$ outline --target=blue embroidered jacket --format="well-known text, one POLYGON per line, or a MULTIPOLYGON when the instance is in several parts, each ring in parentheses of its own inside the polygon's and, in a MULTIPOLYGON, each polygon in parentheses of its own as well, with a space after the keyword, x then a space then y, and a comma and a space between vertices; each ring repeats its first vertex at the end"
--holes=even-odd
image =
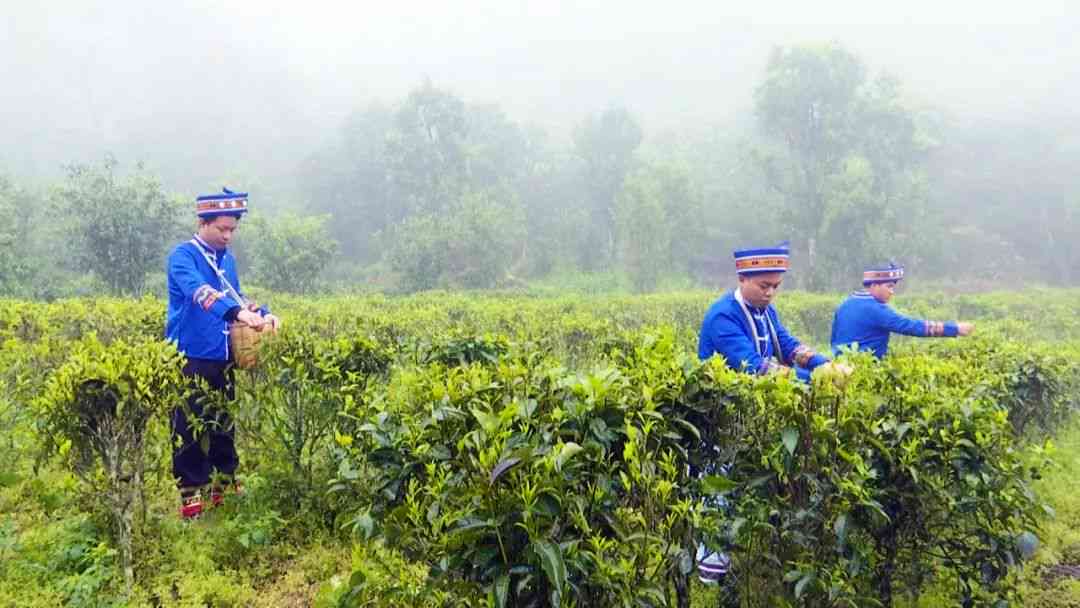
POLYGON ((770 305, 764 309, 757 309, 743 303, 737 289, 727 293, 713 304, 705 315, 699 337, 699 359, 704 360, 715 354, 721 354, 729 368, 756 374, 765 374, 777 365, 776 360, 795 369, 799 378, 806 381, 814 368, 829 361, 828 357, 816 353, 793 337, 781 323, 774 307, 770 305))
POLYGON ((857 346, 858 349, 871 352, 879 359, 883 358, 887 353, 891 333, 920 337, 955 337, 958 332, 957 322, 940 322, 912 319, 900 314, 887 304, 880 302, 866 291, 858 291, 851 294, 835 311, 830 342, 834 353, 838 353, 843 346, 857 346))
POLYGON ((224 361, 230 358, 228 343, 228 324, 240 309, 240 303, 226 293, 226 288, 203 254, 210 256, 229 282, 236 290, 240 290, 235 259, 228 250, 217 251, 197 237, 175 247, 168 258, 166 269, 169 298, 165 332, 166 338, 177 343, 178 349, 188 357, 224 361))

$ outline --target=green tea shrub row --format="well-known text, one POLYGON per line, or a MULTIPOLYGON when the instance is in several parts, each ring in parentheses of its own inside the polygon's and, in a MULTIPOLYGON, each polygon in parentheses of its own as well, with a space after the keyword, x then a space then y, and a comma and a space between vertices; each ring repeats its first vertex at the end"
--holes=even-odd
POLYGON ((499 605, 686 606, 696 540, 731 549, 750 605, 891 605, 900 588, 912 594, 946 575, 957 582, 954 600, 963 605, 987 596, 1008 600, 1013 592, 1008 572, 1032 551, 1041 506, 1028 486, 1033 471, 1025 464, 1041 455, 1037 445, 1026 459, 1003 407, 984 386, 997 378, 974 374, 959 361, 912 355, 877 365, 862 357, 856 377, 842 391, 825 382, 809 388, 782 378, 756 378, 732 372, 716 362, 701 364, 679 347, 671 334, 642 334, 634 348, 587 372, 572 372, 539 351, 468 366, 414 366, 397 369, 384 388, 350 414, 364 421, 351 441, 349 476, 358 508, 353 526, 426 565, 439 588, 499 605), (727 474, 694 475, 712 462, 730 464, 727 474), (727 493, 731 509, 715 509, 707 496, 727 493))
MULTIPOLYGON (((901 343, 883 364, 856 357, 858 372, 842 391, 826 382, 808 388, 779 378, 751 378, 693 357, 697 322, 713 293, 626 298, 473 297, 456 294, 276 302, 287 329, 266 343, 258 370, 240 374, 239 399, 231 406, 249 450, 244 457, 278 488, 286 517, 308 512, 317 525, 349 524, 429 573, 431 592, 470 603, 505 605, 688 605, 693 552, 699 539, 731 550, 745 601, 752 605, 888 605, 901 596, 948 580, 959 604, 1013 598, 1011 571, 1032 550, 1041 506, 1027 486, 1045 456, 1039 443, 1076 409, 1074 321, 1060 301, 1035 309, 1019 294, 972 297, 971 303, 915 301, 939 312, 962 304, 989 316, 976 339, 901 343), (717 509, 714 494, 725 494, 730 507, 717 509)), ((166 414, 189 389, 179 378, 177 354, 161 341, 161 303, 103 299, 40 304, 0 300, 0 438, 13 447, 45 446, 85 481, 84 492, 111 517, 130 585, 131 528, 138 525, 140 479, 148 461, 167 462, 166 414)), ((788 294, 783 318, 798 333, 827 331, 833 297, 788 294)), ((344 605, 381 601, 369 594, 385 587, 361 576, 341 597, 344 605)))

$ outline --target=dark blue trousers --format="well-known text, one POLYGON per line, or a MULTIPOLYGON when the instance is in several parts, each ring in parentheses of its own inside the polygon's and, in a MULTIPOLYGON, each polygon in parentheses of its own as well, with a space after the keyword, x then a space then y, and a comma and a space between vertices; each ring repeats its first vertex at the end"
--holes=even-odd
MULTIPOLYGON (((194 390, 188 399, 187 406, 192 414, 203 421, 203 429, 197 434, 189 422, 188 414, 183 407, 177 407, 173 412, 171 423, 173 439, 173 474, 181 488, 199 486, 209 483, 214 472, 228 476, 233 475, 240 461, 235 448, 235 427, 227 412, 218 411, 207 403, 207 396, 202 390, 194 390)), ((235 398, 234 376, 231 361, 223 361, 189 358, 183 369, 185 376, 204 378, 211 390, 219 392, 230 401, 235 398)))

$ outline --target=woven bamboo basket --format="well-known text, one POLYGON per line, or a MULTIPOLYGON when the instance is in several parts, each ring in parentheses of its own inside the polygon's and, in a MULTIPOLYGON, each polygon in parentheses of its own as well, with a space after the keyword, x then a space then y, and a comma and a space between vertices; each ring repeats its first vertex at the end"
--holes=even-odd
POLYGON ((229 337, 231 350, 236 366, 242 369, 250 369, 256 366, 257 362, 258 348, 259 343, 262 338, 262 332, 256 330, 243 323, 232 323, 229 328, 229 337))

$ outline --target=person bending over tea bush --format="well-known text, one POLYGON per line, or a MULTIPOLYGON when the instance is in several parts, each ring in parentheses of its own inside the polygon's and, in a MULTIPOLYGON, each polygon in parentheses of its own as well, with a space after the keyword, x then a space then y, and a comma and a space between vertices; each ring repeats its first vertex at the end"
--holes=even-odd
MULTIPOLYGON (((772 303, 783 281, 784 273, 789 269, 789 250, 786 242, 777 246, 737 250, 734 255, 738 286, 721 297, 706 312, 700 332, 698 355, 703 361, 719 353, 731 369, 755 374, 794 373, 799 380, 808 381, 813 371, 818 369, 845 377, 852 371, 848 366, 834 363, 827 356, 819 354, 793 337, 783 325, 772 303)), ((726 554, 700 544, 697 551, 697 567, 701 580, 709 584, 722 581, 730 572, 730 559, 726 554)), ((713 463, 703 474, 718 472, 724 466, 713 463)), ((716 505, 722 509, 725 505, 722 497, 716 505)))
POLYGON ((974 324, 967 322, 918 320, 903 316, 888 305, 904 272, 903 267, 890 263, 886 265, 875 266, 865 269, 863 276, 864 290, 853 292, 837 309, 834 317, 830 342, 834 353, 839 354, 844 347, 872 352, 877 359, 884 358, 888 350, 890 335, 894 333, 918 337, 945 337, 968 336, 974 331, 974 324))

